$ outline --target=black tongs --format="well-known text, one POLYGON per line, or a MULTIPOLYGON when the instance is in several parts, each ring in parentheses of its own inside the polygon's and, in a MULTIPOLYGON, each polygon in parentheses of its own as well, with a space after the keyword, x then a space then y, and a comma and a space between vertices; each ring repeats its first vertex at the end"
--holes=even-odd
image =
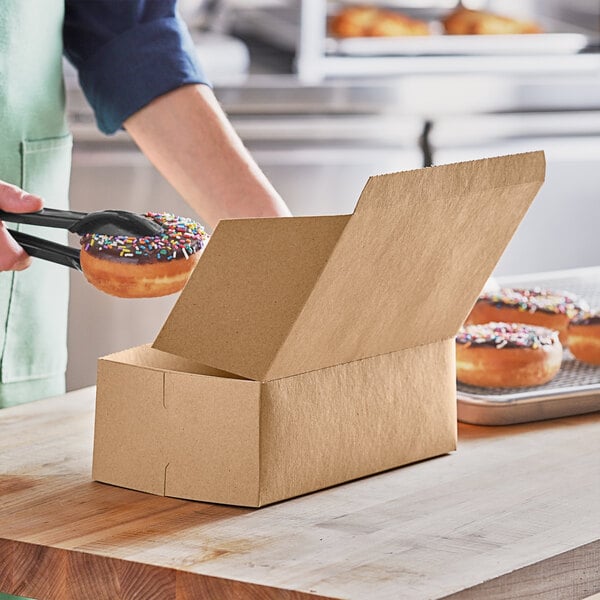
MULTIPOLYGON (((0 220, 15 223, 27 224, 66 229, 76 234, 96 233, 139 237, 160 235, 162 231, 160 225, 142 215, 120 210, 109 210, 87 213, 47 208, 31 213, 11 213, 0 211, 0 220)), ((80 250, 27 234, 22 232, 9 229, 10 234, 25 250, 30 256, 39 258, 81 271, 80 257, 80 250)))

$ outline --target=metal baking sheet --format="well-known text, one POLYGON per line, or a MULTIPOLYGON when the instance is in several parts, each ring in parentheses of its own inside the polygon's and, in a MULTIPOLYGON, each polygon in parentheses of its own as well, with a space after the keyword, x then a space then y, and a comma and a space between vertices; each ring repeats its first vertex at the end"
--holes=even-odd
POLYGON ((541 33, 535 34, 501 35, 449 35, 433 34, 429 36, 417 36, 378 38, 347 38, 343 39, 327 38, 326 49, 328 54, 347 56, 403 56, 490 55, 494 56, 505 55, 541 55, 574 54, 588 46, 588 36, 578 33, 541 33))
MULTIPOLYGON (((481 388, 457 383, 458 419, 462 422, 480 425, 501 425, 542 420, 591 412, 600 411, 600 367, 586 364, 578 361, 566 349, 560 372, 552 381, 544 385, 525 388, 481 388)), ((545 287, 549 289, 570 291, 583 297, 594 307, 600 306, 600 267, 500 279, 499 283, 505 287, 545 287)))

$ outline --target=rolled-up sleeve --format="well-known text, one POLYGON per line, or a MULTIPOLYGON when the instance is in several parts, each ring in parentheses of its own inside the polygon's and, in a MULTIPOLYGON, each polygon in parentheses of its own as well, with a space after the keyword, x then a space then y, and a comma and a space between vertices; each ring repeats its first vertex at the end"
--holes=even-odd
POLYGON ((66 0, 63 36, 65 55, 78 71, 80 84, 95 113, 99 129, 108 135, 118 130, 126 119, 157 97, 183 85, 208 82, 195 57, 195 49, 186 26, 176 12, 176 0, 66 0))

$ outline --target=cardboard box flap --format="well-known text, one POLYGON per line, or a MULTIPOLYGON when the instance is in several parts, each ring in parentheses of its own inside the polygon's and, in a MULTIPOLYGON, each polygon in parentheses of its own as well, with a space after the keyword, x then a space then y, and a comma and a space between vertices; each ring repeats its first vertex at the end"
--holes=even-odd
POLYGON ((218 227, 185 290, 155 342, 155 347, 246 377, 263 380, 279 378, 449 338, 456 333, 544 180, 545 162, 542 151, 379 176, 369 179, 352 217, 329 217, 228 221, 218 227), (282 254, 282 263, 272 251, 282 254))
POLYGON ((153 347, 225 371, 256 380, 263 379, 313 288, 350 215, 318 217, 226 220, 220 222, 187 284, 154 342, 153 347))
POLYGON ((302 372, 408 348, 453 337, 464 320, 544 180, 545 162, 543 152, 538 152, 435 167, 369 178, 354 213, 341 236, 325 269, 270 370, 268 377, 279 377, 293 369, 302 372))

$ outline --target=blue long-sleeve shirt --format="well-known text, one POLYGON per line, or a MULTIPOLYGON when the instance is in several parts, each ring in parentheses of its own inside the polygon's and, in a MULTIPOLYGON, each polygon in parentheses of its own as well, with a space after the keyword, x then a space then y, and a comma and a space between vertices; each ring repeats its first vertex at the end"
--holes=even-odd
POLYGON ((65 0, 65 17, 63 35, 65 55, 78 71, 80 84, 95 113, 98 126, 104 133, 115 133, 127 118, 157 97, 183 85, 208 82, 195 58, 195 50, 186 26, 176 12, 176 0, 65 0))

